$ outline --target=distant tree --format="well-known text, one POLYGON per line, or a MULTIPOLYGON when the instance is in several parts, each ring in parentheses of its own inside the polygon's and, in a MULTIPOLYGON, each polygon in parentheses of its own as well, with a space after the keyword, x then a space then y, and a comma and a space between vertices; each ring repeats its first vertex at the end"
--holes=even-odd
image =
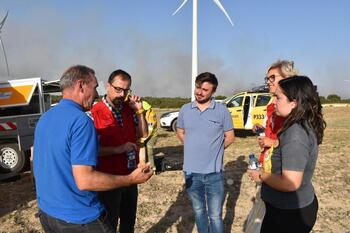
POLYGON ((150 103, 153 107, 158 108, 179 108, 186 103, 190 102, 191 100, 190 98, 186 98, 176 97, 172 98, 168 97, 144 97, 145 100, 150 103))
POLYGON ((327 96, 327 100, 331 103, 337 103, 341 102, 341 97, 335 94, 331 94, 327 96))
POLYGON ((328 102, 328 100, 323 96, 319 96, 321 104, 329 103, 328 102))
POLYGON ((223 100, 227 98, 226 96, 222 95, 217 95, 219 96, 215 96, 215 99, 219 100, 223 100))

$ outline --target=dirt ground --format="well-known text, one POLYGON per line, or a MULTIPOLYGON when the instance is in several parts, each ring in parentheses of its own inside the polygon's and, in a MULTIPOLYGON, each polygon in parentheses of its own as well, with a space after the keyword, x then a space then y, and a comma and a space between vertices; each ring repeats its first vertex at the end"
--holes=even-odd
MULTIPOLYGON (((350 168, 349 164, 350 158, 350 107, 326 107, 324 111, 327 124, 324 141, 320 148, 319 158, 313 181, 319 201, 319 207, 318 218, 313 232, 338 233, 350 232, 350 197, 350 178, 349 174, 350 168)), ((136 232, 156 233, 197 232, 195 227, 193 214, 190 203, 183 188, 183 176, 180 170, 162 172, 152 177, 150 181, 140 186, 139 203, 137 217, 136 232)), ((254 194, 254 184, 250 181, 245 172, 247 165, 247 157, 249 153, 258 153, 258 149, 255 136, 240 134, 236 139, 235 143, 228 148, 225 153, 225 165, 226 193, 224 207, 224 214, 225 232, 243 232, 243 224, 252 205, 252 198, 254 194)), ((21 175, 19 179, 0 183, 0 232, 43 232, 39 222, 35 215, 37 209, 35 194, 29 171, 21 175)), ((163 154, 168 160, 173 161, 181 159, 183 150, 174 133, 164 130, 160 130, 155 153, 163 154)))

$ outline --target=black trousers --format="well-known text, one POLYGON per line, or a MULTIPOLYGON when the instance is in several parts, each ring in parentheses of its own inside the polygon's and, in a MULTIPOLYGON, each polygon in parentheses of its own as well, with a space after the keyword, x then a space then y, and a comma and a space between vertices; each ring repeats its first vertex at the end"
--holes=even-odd
POLYGON ((49 215, 40 210, 39 215, 40 221, 45 232, 48 233, 89 233, 93 232, 106 233, 112 233, 113 231, 111 226, 107 218, 107 215, 105 211, 100 217, 93 221, 89 223, 85 224, 75 224, 64 221, 53 217, 49 215))
POLYGON ((261 232, 262 233, 307 233, 311 231, 316 221, 318 209, 318 201, 315 195, 313 202, 309 205, 305 207, 298 209, 281 209, 273 207, 271 204, 265 202, 266 208, 266 213, 262 223, 261 232))
POLYGON ((133 185, 126 187, 120 188, 108 191, 98 192, 100 201, 104 204, 106 211, 107 211, 108 219, 112 226, 114 232, 116 232, 117 227, 119 224, 119 233, 133 233, 134 231, 137 207, 138 191, 137 185, 133 185))

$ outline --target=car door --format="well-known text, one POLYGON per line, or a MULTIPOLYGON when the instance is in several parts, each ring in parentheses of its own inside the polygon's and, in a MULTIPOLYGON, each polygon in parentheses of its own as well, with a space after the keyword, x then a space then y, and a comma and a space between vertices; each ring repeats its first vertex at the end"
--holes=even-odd
POLYGON ((243 110, 243 105, 245 98, 245 94, 239 94, 231 99, 227 104, 227 107, 231 115, 235 129, 244 129, 243 110))
POLYGON ((254 108, 253 106, 252 115, 252 121, 253 125, 258 124, 263 125, 266 114, 267 109, 267 105, 272 102, 272 96, 268 93, 258 93, 255 99, 254 108))

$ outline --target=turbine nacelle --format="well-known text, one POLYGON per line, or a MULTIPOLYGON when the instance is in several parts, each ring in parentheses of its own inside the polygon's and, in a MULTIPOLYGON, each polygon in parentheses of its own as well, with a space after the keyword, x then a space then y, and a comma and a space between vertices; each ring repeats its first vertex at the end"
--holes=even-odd
MULTIPOLYGON (((213 1, 225 15, 229 21, 232 26, 234 25, 230 17, 223 6, 220 2, 219 0, 213 0, 213 1)), ((188 1, 189 0, 184 0, 182 3, 172 15, 175 15, 188 1)))

